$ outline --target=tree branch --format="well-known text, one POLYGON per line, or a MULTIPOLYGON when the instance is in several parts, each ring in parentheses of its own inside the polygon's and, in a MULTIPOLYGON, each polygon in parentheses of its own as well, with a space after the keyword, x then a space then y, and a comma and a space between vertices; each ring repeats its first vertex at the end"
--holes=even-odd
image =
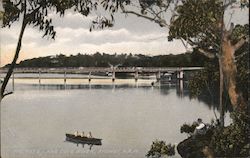
POLYGON ((4 94, 2 98, 3 98, 8 95, 13 94, 13 92, 8 92, 4 94))
POLYGON ((15 7, 17 7, 21 4, 21 0, 19 0, 17 3, 16 5, 15 3, 15 7))
POLYGON ((245 52, 237 56, 235 56, 235 59, 238 60, 243 57, 247 54, 248 54, 248 51, 245 51, 245 52))
POLYGON ((139 17, 141 17, 149 20, 154 22, 158 24, 162 27, 169 27, 169 26, 164 19, 160 19, 158 20, 154 18, 144 15, 138 13, 133 11, 123 11, 123 13, 128 14, 133 14, 139 17))
MULTIPOLYGON (((207 57, 211 59, 216 57, 216 55, 212 52, 205 50, 201 48, 197 48, 200 53, 201 53, 207 57)), ((196 45, 195 42, 191 41, 193 40, 188 39, 188 41, 187 41, 191 46, 196 45)))
POLYGON ((245 42, 249 40, 250 39, 242 37, 234 46, 235 51, 239 49, 245 42))
POLYGON ((237 1, 235 0, 230 0, 226 5, 225 3, 223 7, 224 9, 225 11, 227 8, 228 7, 237 1))
POLYGON ((30 6, 31 6, 31 9, 34 10, 34 6, 33 6, 31 1, 28 1, 30 6))
POLYGON ((207 57, 211 59, 216 57, 215 56, 213 53, 212 53, 201 48, 198 48, 198 51, 207 57))
MULTIPOLYGON (((160 18, 160 14, 164 12, 166 12, 168 7, 164 9, 159 11, 158 14, 155 10, 154 12, 154 9, 151 8, 150 10, 152 15, 154 15, 156 19, 157 17, 159 20, 163 20, 161 16, 160 18)), ((168 24, 168 26, 169 26, 169 25, 168 24)))
POLYGON ((41 7, 41 4, 40 6, 32 10, 33 11, 29 13, 28 12, 26 16, 28 17, 29 16, 33 14, 38 11, 41 7))

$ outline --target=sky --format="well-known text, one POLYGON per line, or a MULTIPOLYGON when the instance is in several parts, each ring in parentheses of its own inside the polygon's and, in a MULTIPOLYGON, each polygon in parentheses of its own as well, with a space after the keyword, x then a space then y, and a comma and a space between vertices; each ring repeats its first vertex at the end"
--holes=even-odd
MULTIPOLYGON (((187 52, 181 41, 177 40, 170 42, 167 41, 168 31, 166 28, 162 28, 158 25, 150 21, 132 15, 127 16, 119 14, 115 16, 116 21, 114 27, 103 30, 96 30, 89 32, 90 23, 96 16, 92 15, 85 17, 79 14, 71 12, 66 12, 65 16, 62 18, 52 12, 50 16, 53 20, 53 24, 57 33, 55 41, 47 38, 42 38, 43 33, 36 28, 30 27, 30 26, 26 28, 23 39, 22 47, 18 61, 19 62, 22 60, 36 57, 60 54, 68 55, 82 53, 92 54, 96 52, 113 54, 114 53, 120 54, 121 53, 143 54, 148 55, 171 54, 177 54, 187 52)), ((21 24, 17 22, 9 28, 1 28, 0 33, 0 67, 8 63, 12 60, 16 46, 21 24)), ((234 9, 227 12, 226 20, 230 18, 231 13, 234 13, 232 19, 234 23, 244 24, 248 22, 249 14, 248 9, 242 10, 238 9, 234 9)), ((96 14, 101 14, 97 12, 96 14)))

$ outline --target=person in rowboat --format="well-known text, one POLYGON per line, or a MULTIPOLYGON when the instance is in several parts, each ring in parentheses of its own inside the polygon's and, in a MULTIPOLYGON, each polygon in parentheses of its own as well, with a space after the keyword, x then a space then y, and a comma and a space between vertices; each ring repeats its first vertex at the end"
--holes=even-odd
POLYGON ((79 136, 77 135, 79 134, 77 130, 74 134, 75 136, 79 136))
POLYGON ((90 131, 87 136, 88 138, 92 138, 92 135, 90 131))
POLYGON ((85 137, 84 132, 84 130, 81 134, 81 137, 85 137))

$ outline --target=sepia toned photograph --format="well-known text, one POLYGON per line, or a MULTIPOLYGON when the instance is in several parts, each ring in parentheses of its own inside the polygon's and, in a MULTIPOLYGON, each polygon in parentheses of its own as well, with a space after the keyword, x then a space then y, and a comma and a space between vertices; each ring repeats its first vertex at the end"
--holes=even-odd
POLYGON ((244 0, 0 0, 0 158, 168 158, 245 158, 250 157, 250 139, 249 78, 249 0, 244 0))

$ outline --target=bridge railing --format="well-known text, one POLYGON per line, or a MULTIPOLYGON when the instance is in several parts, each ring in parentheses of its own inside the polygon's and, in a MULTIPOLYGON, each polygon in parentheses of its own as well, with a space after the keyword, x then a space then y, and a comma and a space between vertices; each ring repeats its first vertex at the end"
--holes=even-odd
MULTIPOLYGON (((114 72, 112 71, 119 72, 126 72, 130 73, 137 72, 149 72, 154 73, 159 72, 163 72, 184 71, 188 71, 201 70, 205 68, 201 67, 120 67, 116 68, 102 67, 81 67, 77 68, 71 67, 63 68, 15 68, 14 71, 16 73, 36 73, 40 72, 45 73, 66 73, 64 72, 71 73, 80 73, 99 72, 114 72)), ((9 70, 6 68, 0 68, 0 72, 3 73, 5 73, 9 70)))

